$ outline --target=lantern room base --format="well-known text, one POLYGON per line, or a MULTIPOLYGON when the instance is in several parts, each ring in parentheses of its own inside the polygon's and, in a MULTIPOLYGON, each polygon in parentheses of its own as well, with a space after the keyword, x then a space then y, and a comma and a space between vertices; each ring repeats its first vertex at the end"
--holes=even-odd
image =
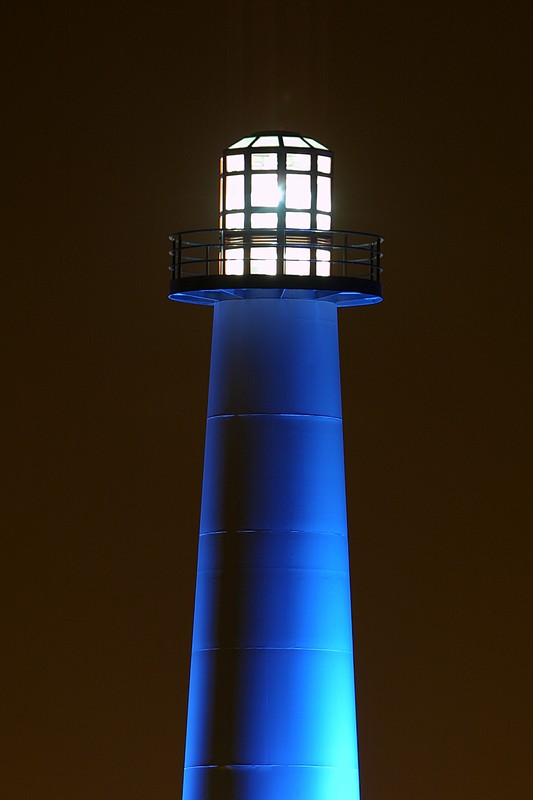
POLYGON ((328 301, 340 307, 370 305, 382 302, 382 291, 380 282, 362 278, 302 276, 279 276, 250 275, 246 276, 205 275, 171 279, 168 298, 180 302, 203 305, 214 305, 220 301, 262 298, 297 299, 307 299, 328 301))

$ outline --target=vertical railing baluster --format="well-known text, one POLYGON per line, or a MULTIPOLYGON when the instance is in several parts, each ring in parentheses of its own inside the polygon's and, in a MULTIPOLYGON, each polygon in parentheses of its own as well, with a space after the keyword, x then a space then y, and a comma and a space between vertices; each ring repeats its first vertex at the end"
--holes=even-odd
POLYGON ((343 267, 343 276, 347 278, 347 273, 348 261, 347 257, 348 239, 348 233, 345 232, 344 237, 344 254, 343 258, 344 262, 343 267))
POLYGON ((178 278, 181 278, 182 274, 182 235, 180 232, 178 239, 178 278))
POLYGON ((171 235, 169 238, 172 243, 172 247, 170 252, 171 254, 171 272, 173 281, 176 277, 176 253, 175 238, 171 235))

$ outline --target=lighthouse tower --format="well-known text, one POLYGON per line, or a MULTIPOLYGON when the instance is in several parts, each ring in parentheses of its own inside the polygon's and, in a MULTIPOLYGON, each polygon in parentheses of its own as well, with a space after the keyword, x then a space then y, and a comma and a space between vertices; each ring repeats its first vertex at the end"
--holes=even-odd
POLYGON ((214 318, 186 742, 183 800, 358 800, 359 789, 351 612, 337 321, 337 308, 380 302, 380 236, 333 230, 331 211, 333 152, 311 137, 285 132, 266 132, 249 135, 224 150, 220 162, 220 216, 218 229, 173 234, 170 300, 214 306, 214 318))

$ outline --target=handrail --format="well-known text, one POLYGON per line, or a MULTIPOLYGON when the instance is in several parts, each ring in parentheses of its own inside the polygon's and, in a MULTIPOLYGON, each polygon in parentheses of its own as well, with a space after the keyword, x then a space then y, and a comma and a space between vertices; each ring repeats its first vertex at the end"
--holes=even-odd
MULTIPOLYGON (((173 280, 203 275, 213 275, 224 274, 224 265, 232 261, 226 255, 233 250, 242 248, 245 275, 250 272, 250 247, 254 248, 253 260, 273 260, 271 253, 261 258, 258 251, 262 248, 276 248, 277 274, 284 274, 285 264, 293 261, 287 254, 285 248, 309 249, 309 257, 304 260, 311 265, 329 265, 329 275, 333 277, 356 277, 379 282, 382 269, 380 265, 382 256, 381 245, 383 238, 377 234, 343 230, 283 228, 255 228, 227 229, 212 228, 189 230, 171 234, 169 238, 173 245, 169 253, 172 259, 170 268, 173 280), (318 253, 329 252, 329 259, 318 258, 318 253)), ((314 275, 317 266, 311 268, 314 275)))

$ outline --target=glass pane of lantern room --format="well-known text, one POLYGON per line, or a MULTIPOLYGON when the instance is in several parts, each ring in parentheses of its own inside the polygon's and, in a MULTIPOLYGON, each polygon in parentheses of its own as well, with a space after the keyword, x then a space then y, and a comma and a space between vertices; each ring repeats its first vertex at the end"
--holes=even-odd
POLYGON ((278 165, 278 160, 277 153, 253 153, 251 160, 252 170, 276 170, 278 165))
POLYGON ((309 212, 296 212, 286 211, 286 227, 289 228, 305 229, 309 229, 311 225, 311 216, 309 212))
POLYGON ((268 212, 264 213, 260 212, 251 214, 251 227, 255 229, 259 229, 263 228, 268 229, 277 228, 278 222, 278 214, 275 212, 268 212))
POLYGON ((286 158, 286 166, 288 170, 307 171, 311 171, 311 157, 309 154, 293 153, 287 153, 286 158))
POLYGON ((231 145, 230 145, 229 149, 242 148, 248 147, 254 139, 255 137, 253 136, 251 137, 245 137, 231 145))
POLYGON ((226 210, 243 209, 244 207, 244 176, 240 175, 231 175, 226 178, 226 210))
POLYGON ((252 206, 275 207, 279 204, 280 196, 277 174, 252 174, 251 179, 251 200, 252 206))
POLYGON ((317 229, 322 230, 331 230, 331 217, 329 214, 317 213, 317 229))
POLYGON ((301 174, 287 174, 286 179, 286 208, 309 209, 311 206, 311 189, 310 176, 301 174))
POLYGON ((242 229, 244 226, 244 212, 237 212, 235 213, 228 213, 225 218, 226 222, 225 227, 229 229, 242 229))
POLYGON ((283 143, 285 147, 301 147, 308 148, 309 144, 300 137, 296 136, 283 136, 283 143))
POLYGON ((310 274, 310 248, 286 247, 284 254, 284 272, 288 275, 300 275, 304 276, 310 274))
POLYGON ((250 247, 250 254, 251 258, 250 263, 250 270, 251 274, 275 275, 277 271, 277 247, 250 247))
POLYGON ((327 156, 318 155, 317 160, 317 168, 319 172, 331 173, 331 158, 327 156))
POLYGON ((239 172, 244 171, 245 163, 244 154, 237 154, 235 155, 231 155, 226 157, 226 167, 228 172, 239 172))
POLYGON ((317 179, 317 210, 324 212, 331 212, 331 179, 326 177, 318 176, 317 179))
POLYGON ((279 137, 275 135, 267 135, 259 137, 254 143, 252 147, 279 147, 279 137))
POLYGON ((233 249, 226 249, 224 256, 225 260, 225 275, 243 275, 244 271, 244 248, 235 248, 233 249))
POLYGON ((309 137, 305 137, 306 141, 307 142, 314 147, 320 149, 327 150, 328 148, 323 145, 315 140, 309 137))
POLYGON ((330 276, 330 271, 331 253, 325 250, 317 249, 316 254, 317 261, 316 262, 316 276, 330 276))

